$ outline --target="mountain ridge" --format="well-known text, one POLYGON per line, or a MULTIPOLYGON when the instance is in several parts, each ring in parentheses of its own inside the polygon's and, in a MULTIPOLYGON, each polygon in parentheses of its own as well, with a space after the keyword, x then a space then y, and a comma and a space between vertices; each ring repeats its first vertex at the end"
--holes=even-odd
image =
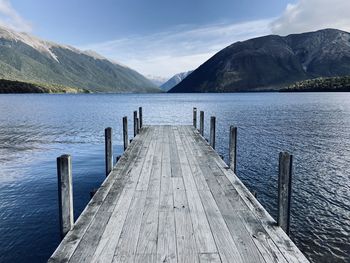
POLYGON ((41 39, 30 35, 26 33, 17 32, 0 26, 0 78, 27 82, 55 84, 83 89, 87 89, 93 92, 116 92, 120 93, 141 92, 160 92, 161 90, 139 73, 131 69, 126 66, 110 60, 92 51, 83 51, 67 45, 63 45, 41 39))
POLYGON ((168 92, 233 92, 244 91, 277 90, 298 81, 320 77, 330 77, 348 75, 350 74, 350 33, 335 29, 324 29, 317 31, 285 36, 271 35, 255 38, 240 42, 236 42, 220 51, 200 66, 189 76, 168 92))
POLYGON ((192 70, 190 71, 189 71, 178 73, 176 74, 161 85, 160 88, 165 91, 168 91, 179 83, 194 71, 192 70))

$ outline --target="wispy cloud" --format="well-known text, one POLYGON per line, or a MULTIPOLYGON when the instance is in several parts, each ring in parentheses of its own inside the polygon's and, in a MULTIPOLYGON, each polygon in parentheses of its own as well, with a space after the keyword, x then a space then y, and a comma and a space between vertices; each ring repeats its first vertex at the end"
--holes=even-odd
POLYGON ((10 1, 8 0, 0 0, 0 25, 19 31, 22 31, 29 32, 32 30, 32 26, 30 22, 26 21, 13 7, 10 1))
POLYGON ((135 36, 99 43, 91 44, 79 47, 82 49, 92 49, 105 56, 127 65, 146 75, 150 75, 168 77, 180 72, 196 68, 220 50, 236 41, 245 40, 254 37, 264 35, 270 33, 270 27, 271 19, 266 19, 242 23, 230 24, 219 24, 199 27, 179 26, 168 31, 145 36, 135 36))
POLYGON ((294 4, 288 4, 283 14, 277 19, 271 23, 271 28, 274 33, 284 35, 294 33, 298 33, 326 28, 335 28, 347 31, 350 31, 350 18, 349 14, 350 6, 350 0, 300 0, 294 4))

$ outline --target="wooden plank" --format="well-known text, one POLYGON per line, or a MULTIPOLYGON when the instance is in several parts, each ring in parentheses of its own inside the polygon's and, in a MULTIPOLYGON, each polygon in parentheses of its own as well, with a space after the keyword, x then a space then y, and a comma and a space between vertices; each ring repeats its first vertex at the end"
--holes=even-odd
MULTIPOLYGON (((183 143, 180 138, 179 131, 177 130, 173 130, 178 151, 178 155, 180 160, 183 180, 187 196, 189 208, 192 220, 193 228, 197 246, 199 253, 217 253, 218 249, 215 243, 212 232, 209 225, 207 216, 204 210, 204 208, 195 182, 193 176, 186 154, 184 150, 183 143)), ((206 192, 209 192, 208 188, 206 192)))
MULTIPOLYGON (((243 262, 238 250, 226 225, 224 220, 210 191, 199 191, 200 198, 204 208, 205 212, 207 215, 207 219, 210 225, 211 230, 218 250, 220 255, 223 262, 243 262)), ((178 147, 183 147, 183 143, 177 139, 177 143, 178 147)), ((182 155, 179 148, 179 157, 182 155)))
MULTIPOLYGON (((164 130, 165 134, 165 141, 163 147, 162 163, 161 176, 161 184, 159 206, 158 232, 157 255, 158 255, 157 262, 164 262, 168 263, 177 262, 176 239, 175 221, 173 191, 170 162, 170 127, 166 125, 164 130)), ((182 180, 182 177, 172 177, 175 178, 182 180)), ((178 184, 174 185, 177 190, 178 184)))
MULTIPOLYGON (((125 189, 125 185, 133 178, 127 176, 131 171, 130 167, 124 167, 123 172, 120 177, 116 178, 112 188, 110 190, 104 201, 101 205, 99 210, 89 227, 89 228, 83 237, 71 259, 71 262, 86 262, 87 260, 94 259, 94 255, 95 255, 99 252, 98 248, 102 246, 105 238, 106 233, 110 234, 110 230, 108 228, 111 221, 113 221, 113 215, 115 215, 117 209, 116 208, 122 193, 123 189, 125 189)), ((134 168, 142 167, 142 163, 138 162, 134 162, 134 168)), ((141 151, 140 156, 145 153, 141 151)))
POLYGON ((176 234, 177 256, 178 262, 189 263, 194 263, 199 262, 198 255, 198 251, 196 245, 192 223, 186 193, 186 191, 175 188, 173 188, 174 198, 174 206, 175 224, 176 234))
POLYGON ((142 222, 142 216, 145 210, 147 191, 149 184, 150 180, 150 176, 152 169, 153 160, 156 155, 155 154, 156 147, 159 139, 159 126, 154 127, 153 138, 151 141, 150 148, 145 158, 145 162, 141 172, 141 176, 139 176, 138 182, 134 192, 134 196, 121 232, 117 247, 116 246, 113 262, 125 262, 134 261, 135 256, 142 222))
POLYGON ((123 175, 129 177, 127 181, 120 192, 120 196, 118 200, 115 200, 116 204, 111 206, 114 207, 112 214, 99 240, 91 260, 94 262, 111 262, 114 256, 115 249, 118 243, 120 235, 130 207, 135 193, 135 189, 143 167, 145 162, 146 157, 149 152, 149 146, 151 142, 154 135, 153 127, 149 129, 149 135, 144 140, 144 144, 140 153, 136 158, 135 156, 136 161, 134 167, 130 167, 127 174, 123 175))
POLYGON ((147 190, 146 201, 142 217, 141 229, 139 234, 136 252, 135 262, 145 262, 146 258, 150 262, 154 262, 157 258, 158 222, 159 212, 160 188, 161 177, 162 159, 164 144, 164 127, 159 127, 159 133, 157 137, 157 141, 155 149, 158 154, 154 154, 153 159, 152 166, 152 170, 149 179, 148 189, 147 190))
POLYGON ((175 127, 173 125, 169 131, 170 133, 170 148, 171 164, 170 162, 171 168, 171 176, 174 177, 182 177, 182 173, 181 169, 180 162, 177 149, 175 139, 174 134, 172 131, 177 128, 175 127))
MULTIPOLYGON (((248 207, 254 214, 261 224, 263 228, 276 245, 277 249, 281 252, 288 262, 309 262, 306 258, 290 239, 284 232, 280 227, 278 227, 276 222, 268 213, 262 206, 254 197, 246 187, 228 167, 222 159, 218 157, 215 151, 211 150, 206 141, 199 136, 195 136, 197 143, 201 144, 205 149, 205 146, 208 150, 207 154, 212 157, 226 177, 231 183, 235 188, 241 197, 248 207)), ((192 132, 197 133, 195 130, 192 132)))
POLYGON ((221 261, 220 257, 218 253, 203 253, 199 254, 199 262, 202 263, 221 263, 221 261))
MULTIPOLYGON (((232 187, 225 190, 221 186, 218 180, 225 178, 222 173, 210 165, 211 160, 204 157, 195 160, 200 163, 202 170, 201 176, 205 177, 211 191, 223 217, 242 257, 243 262, 265 262, 265 261, 255 244, 253 240, 253 236, 248 232, 242 219, 240 216, 240 210, 246 210, 248 209, 241 199, 231 199, 234 202, 230 202, 230 193, 233 190, 232 187), (212 173, 219 173, 220 175, 213 176, 212 173)), ((197 156, 201 151, 195 143, 193 138, 188 133, 186 145, 192 156, 197 156)), ((229 185, 229 180, 225 183, 229 185)), ((236 193, 234 197, 239 197, 236 193)))
POLYGON ((120 174, 121 170, 127 166, 128 170, 132 163, 136 161, 136 158, 132 158, 133 156, 138 155, 142 148, 141 147, 144 143, 143 138, 149 134, 149 130, 150 129, 146 128, 137 140, 137 142, 124 153, 117 165, 114 172, 108 177, 104 181, 99 189, 94 196, 90 201, 75 223, 73 230, 69 232, 50 258, 47 262, 65 262, 69 260, 74 252, 81 241, 81 239, 85 234, 90 225, 100 208, 101 204, 105 199, 110 190, 114 185, 116 179, 120 174))

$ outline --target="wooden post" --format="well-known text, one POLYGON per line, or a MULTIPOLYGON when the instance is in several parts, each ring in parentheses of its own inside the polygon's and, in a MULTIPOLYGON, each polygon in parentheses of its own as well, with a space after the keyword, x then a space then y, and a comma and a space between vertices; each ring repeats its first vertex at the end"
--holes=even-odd
POLYGON ((236 173, 236 163, 237 145, 237 128, 233 126, 230 126, 229 145, 229 166, 234 173, 236 173))
POLYGON ((197 109, 195 106, 193 109, 193 125, 196 129, 197 127, 197 109))
POLYGON ((277 222, 280 227, 289 235, 290 227, 290 217, 291 195, 292 173, 292 166, 293 156, 286 152, 281 152, 279 155, 279 166, 278 189, 278 217, 277 222))
POLYGON ((72 163, 70 155, 63 155, 57 158, 57 164, 58 186, 59 208, 60 234, 62 240, 68 232, 72 229, 74 224, 73 201, 73 195, 72 172, 72 163))
POLYGON ((201 135, 204 136, 204 111, 200 111, 200 130, 199 130, 201 135))
POLYGON ((134 128, 134 136, 135 138, 138 133, 137 128, 138 127, 138 123, 136 122, 138 122, 137 117, 137 111, 134 111, 133 114, 134 128))
POLYGON ((123 134, 124 148, 124 152, 127 149, 128 145, 128 130, 127 117, 125 117, 127 116, 123 117, 123 134))
POLYGON ((214 150, 215 148, 215 141, 216 125, 216 118, 215 116, 211 116, 210 123, 210 145, 214 150))
POLYGON ((143 119, 142 112, 142 107, 139 107, 139 129, 141 129, 143 125, 143 120, 142 117, 143 119))
POLYGON ((137 133, 138 135, 140 131, 140 127, 139 124, 140 126, 139 119, 140 118, 136 118, 137 126, 137 133))
POLYGON ((112 129, 113 128, 109 127, 105 129, 105 164, 106 178, 112 170, 113 164, 113 159, 112 140, 112 129))

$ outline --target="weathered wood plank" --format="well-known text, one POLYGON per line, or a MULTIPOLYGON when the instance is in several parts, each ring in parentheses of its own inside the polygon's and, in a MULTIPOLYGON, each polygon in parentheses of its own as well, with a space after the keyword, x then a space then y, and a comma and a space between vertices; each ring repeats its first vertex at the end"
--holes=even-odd
POLYGON ((156 260, 158 233, 159 202, 160 198, 160 187, 161 177, 162 159, 164 144, 164 127, 159 127, 159 133, 157 137, 157 142, 155 148, 158 154, 154 154, 152 164, 152 168, 151 173, 149 178, 149 182, 147 190, 146 201, 142 217, 141 229, 139 234, 136 252, 135 262, 145 262, 145 258, 154 262, 156 260))
MULTIPOLYGON (((117 193, 121 196, 116 200, 114 199, 115 204, 111 205, 113 208, 112 213, 108 222, 99 240, 93 255, 91 261, 96 262, 111 262, 114 256, 114 252, 119 240, 123 225, 126 219, 129 208, 131 204, 132 199, 134 195, 137 182, 142 170, 143 164, 144 166, 146 156, 148 153, 153 134, 152 129, 154 128, 150 128, 150 135, 143 139, 145 143, 143 146, 139 155, 135 157, 136 161, 133 167, 131 166, 127 173, 123 174, 123 177, 126 177, 127 179, 122 189, 117 193)), ((121 161, 124 155, 123 155, 120 161, 121 161)), ((100 219, 100 223, 103 219, 100 219)))
MULTIPOLYGON (((221 256, 222 262, 243 262, 238 250, 226 225, 224 220, 210 191, 198 191, 199 194, 206 213, 208 215, 207 219, 210 225, 211 230, 217 246, 217 248, 221 256)), ((182 140, 177 140, 177 144, 179 148, 183 146, 182 140)), ((179 149, 179 156, 181 156, 181 150, 179 149)))
MULTIPOLYGON (((177 262, 176 239, 175 221, 173 191, 173 187, 171 174, 170 159, 170 140, 169 136, 170 132, 170 127, 165 125, 164 132, 165 141, 163 147, 162 163, 161 176, 161 186, 160 191, 158 229, 157 258, 157 262, 163 262, 168 263, 177 262)), ((173 177, 174 180, 176 178, 182 181, 182 177, 173 177)), ((178 189, 178 185, 174 184, 174 188, 178 189)))
POLYGON ((142 148, 142 146, 145 142, 143 139, 149 135, 149 128, 143 130, 142 135, 138 139, 136 143, 125 152, 119 161, 113 173, 108 177, 104 181, 99 189, 94 196, 90 201, 82 213, 77 220, 74 226, 72 231, 69 232, 56 250, 47 262, 65 262, 69 261, 72 255, 77 248, 86 232, 89 228, 101 206, 104 201, 109 193, 110 189, 114 186, 120 182, 116 180, 120 177, 121 171, 124 175, 124 169, 130 169, 131 164, 136 161, 135 155, 138 155, 142 148))
MULTIPOLYGON (((241 197, 248 207, 254 214, 261 224, 268 235, 273 241, 278 249, 286 259, 289 262, 309 262, 306 258, 284 232, 279 226, 278 228, 276 222, 267 212, 255 198, 252 194, 230 169, 228 167, 222 159, 218 157, 214 150, 212 151, 206 141, 200 138, 200 136, 195 136, 198 143, 202 144, 204 150, 205 146, 208 149, 206 154, 212 157, 226 177, 231 183, 235 188, 241 197)), ((193 133, 197 133, 195 130, 193 133)))
POLYGON ((198 252, 195 240, 193 227, 186 194, 186 191, 175 188, 173 188, 174 196, 174 206, 176 237, 177 252, 177 256, 178 262, 190 263, 194 263, 199 262, 198 256, 198 252))
MULTIPOLYGON (((197 247, 200 253, 217 253, 218 251, 213 236, 212 232, 210 228, 206 214, 195 182, 193 176, 186 154, 184 150, 183 143, 180 137, 178 129, 174 130, 174 132, 177 149, 181 166, 183 181, 187 196, 189 208, 191 216, 197 247)), ((207 193, 209 190, 207 188, 207 193)))
MULTIPOLYGON (((193 162, 199 162, 201 170, 200 176, 204 178, 205 177, 210 189, 224 219, 239 251, 242 256, 243 262, 265 262, 253 241, 253 237, 249 234, 239 216, 237 210, 242 209, 247 209, 240 199, 234 207, 233 207, 224 191, 217 180, 219 178, 224 178, 223 174, 219 171, 214 169, 210 164, 210 160, 204 157, 198 159, 193 162), (222 174, 220 176, 213 176, 213 172, 222 174)), ((200 151, 188 132, 184 138, 187 142, 186 144, 189 156, 196 156, 200 151)), ((191 168, 197 164, 192 163, 191 168)))
POLYGON ((202 253, 200 254, 199 255, 199 262, 202 263, 220 263, 222 262, 218 253, 202 253))

